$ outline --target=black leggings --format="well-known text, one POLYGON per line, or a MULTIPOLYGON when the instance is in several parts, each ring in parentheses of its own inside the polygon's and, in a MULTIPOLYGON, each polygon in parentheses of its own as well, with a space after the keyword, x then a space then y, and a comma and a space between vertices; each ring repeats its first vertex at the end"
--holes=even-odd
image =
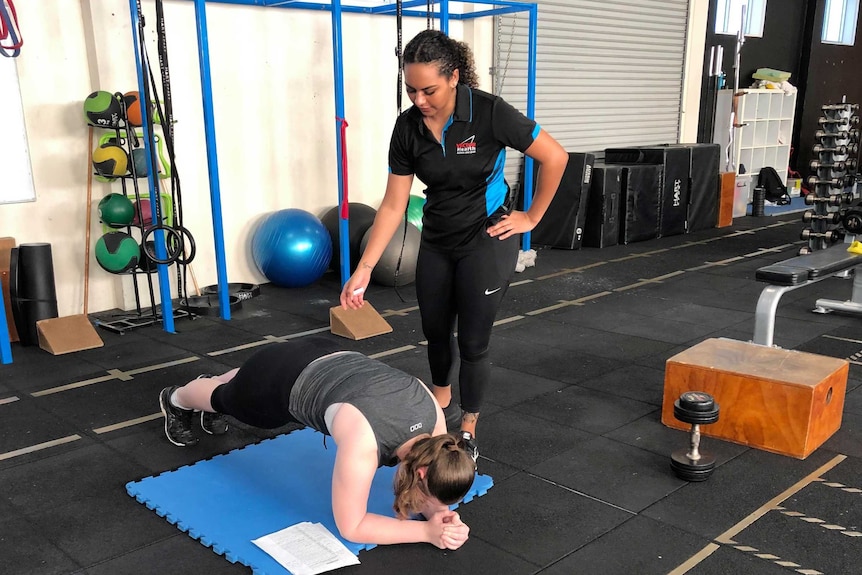
POLYGON ((273 429, 297 421, 289 412, 290 393, 299 375, 312 361, 341 349, 337 344, 321 337, 309 337, 299 340, 268 345, 246 360, 231 381, 216 388, 211 395, 211 405, 217 412, 229 415, 244 423, 258 428, 273 429))
POLYGON ((453 362, 452 342, 457 317, 458 345, 460 356, 460 369, 459 378, 461 407, 465 412, 478 413, 490 378, 488 355, 491 331, 500 305, 515 270, 519 247, 519 235, 503 240, 491 237, 483 230, 467 247, 443 251, 423 243, 419 251, 416 276, 416 288, 424 335, 428 341, 428 354, 432 383, 437 386, 449 386, 448 376, 453 362))

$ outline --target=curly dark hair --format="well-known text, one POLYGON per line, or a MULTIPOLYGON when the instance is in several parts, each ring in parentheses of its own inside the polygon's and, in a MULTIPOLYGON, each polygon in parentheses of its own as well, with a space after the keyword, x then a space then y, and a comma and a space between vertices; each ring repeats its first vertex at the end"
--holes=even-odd
POLYGON ((459 69, 459 83, 474 88, 478 88, 478 79, 475 71, 472 52, 467 44, 452 39, 442 32, 437 30, 426 30, 416 35, 405 47, 403 55, 403 62, 405 66, 412 63, 433 63, 437 64, 440 74, 450 78, 455 70, 459 69))

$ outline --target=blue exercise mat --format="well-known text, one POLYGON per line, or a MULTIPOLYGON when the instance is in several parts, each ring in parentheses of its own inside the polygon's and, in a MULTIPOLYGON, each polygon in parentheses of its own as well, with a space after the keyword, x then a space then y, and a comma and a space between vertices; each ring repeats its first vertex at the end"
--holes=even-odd
MULTIPOLYGON (((340 539, 331 510, 331 483, 336 447, 329 437, 324 449, 324 435, 307 428, 154 476, 126 484, 127 493, 171 523, 234 563, 238 562, 253 569, 253 575, 275 575, 289 572, 251 541, 303 521, 322 523, 355 554, 374 545, 357 544, 340 539)), ((394 468, 380 468, 374 479, 368 503, 368 512, 392 516, 394 468)), ((485 494, 494 484, 490 476, 478 475, 463 502, 485 494)))

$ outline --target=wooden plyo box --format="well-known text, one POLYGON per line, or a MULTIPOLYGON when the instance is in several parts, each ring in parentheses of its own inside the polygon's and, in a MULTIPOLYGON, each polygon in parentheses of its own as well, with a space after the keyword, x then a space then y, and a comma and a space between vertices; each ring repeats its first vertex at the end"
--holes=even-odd
POLYGON ((674 401, 685 391, 702 391, 713 395, 720 408, 719 422, 701 427, 702 434, 784 455, 804 459, 840 429, 849 367, 847 360, 721 338, 706 340, 668 359, 666 365, 662 414, 662 423, 669 427, 686 430, 692 426, 675 419, 673 412, 674 401))

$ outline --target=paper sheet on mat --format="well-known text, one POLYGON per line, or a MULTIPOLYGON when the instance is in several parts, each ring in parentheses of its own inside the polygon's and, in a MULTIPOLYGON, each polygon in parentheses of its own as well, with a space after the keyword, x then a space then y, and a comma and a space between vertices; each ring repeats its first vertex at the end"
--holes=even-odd
POLYGON ((274 558, 280 564, 294 575, 314 575, 346 566, 360 564, 359 559, 325 527, 321 523, 302 522, 251 541, 274 558))

